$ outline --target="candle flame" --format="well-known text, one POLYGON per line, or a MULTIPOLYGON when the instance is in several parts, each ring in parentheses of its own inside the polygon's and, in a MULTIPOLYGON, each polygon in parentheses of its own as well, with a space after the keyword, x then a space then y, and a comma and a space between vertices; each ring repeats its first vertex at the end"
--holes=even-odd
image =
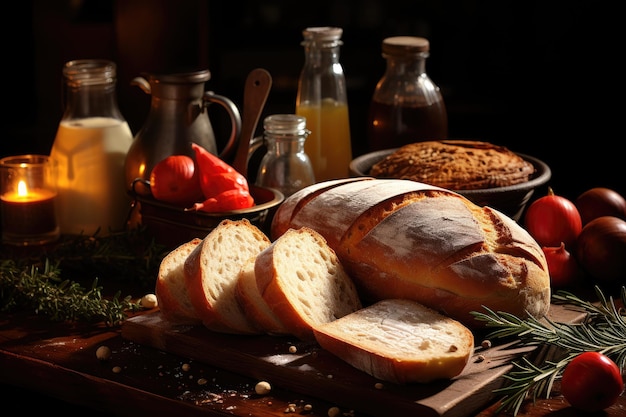
POLYGON ((27 188, 25 181, 21 180, 20 180, 18 184, 18 187, 17 192, 18 196, 23 197, 28 195, 28 191, 27 188))

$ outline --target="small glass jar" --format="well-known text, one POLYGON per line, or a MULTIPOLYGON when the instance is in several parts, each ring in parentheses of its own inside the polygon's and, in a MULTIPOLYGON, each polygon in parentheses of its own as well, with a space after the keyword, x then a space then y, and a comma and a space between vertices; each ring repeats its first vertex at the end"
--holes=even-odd
POLYGON ((310 132, 306 127, 306 117, 291 114, 278 114, 269 116, 264 119, 264 142, 267 150, 260 163, 256 179, 256 185, 273 188, 280 191, 287 197, 299 190, 315 183, 315 177, 310 159, 304 149, 306 139, 310 132))

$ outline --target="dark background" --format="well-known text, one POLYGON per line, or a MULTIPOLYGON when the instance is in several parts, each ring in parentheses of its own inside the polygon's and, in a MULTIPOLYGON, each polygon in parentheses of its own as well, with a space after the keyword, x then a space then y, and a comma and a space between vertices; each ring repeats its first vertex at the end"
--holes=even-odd
MULTIPOLYGON (((347 79, 354 157, 366 152, 364 134, 366 111, 373 90, 385 67, 379 48, 383 38, 395 35, 427 36, 431 43, 431 56, 427 63, 427 73, 441 88, 449 113, 450 137, 486 140, 539 158, 551 165, 555 192, 573 198, 591 186, 607 186, 626 196, 623 150, 624 75, 621 64, 624 48, 624 33, 617 2, 547 1, 543 2, 400 0, 323 0, 305 3, 288 0, 259 1, 169 0, 28 0, 9 4, 3 31, 4 123, 8 127, 0 141, 0 156, 21 153, 48 153, 63 111, 61 69, 66 60, 82 58, 110 58, 118 64, 118 102, 134 133, 140 129, 149 108, 149 97, 129 81, 143 72, 163 72, 209 68, 212 76, 206 88, 229 97, 241 108, 244 80, 249 71, 260 66, 272 73, 273 86, 263 114, 294 113, 298 73, 303 65, 302 30, 308 26, 338 25, 344 29, 341 59, 347 79)), ((213 108, 211 118, 218 135, 226 121, 223 114, 213 108)))

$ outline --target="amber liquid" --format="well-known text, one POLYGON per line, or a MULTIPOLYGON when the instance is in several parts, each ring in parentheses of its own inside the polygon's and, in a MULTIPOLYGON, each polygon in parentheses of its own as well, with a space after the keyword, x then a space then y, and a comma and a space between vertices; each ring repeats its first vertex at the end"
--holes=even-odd
POLYGON ((428 140, 437 140, 447 138, 448 130, 447 112, 443 101, 439 101, 428 106, 414 107, 397 106, 373 101, 370 106, 367 130, 369 151, 373 151, 400 147, 407 144, 428 140))
POLYGON ((316 182, 348 177, 348 169, 352 156, 348 106, 344 103, 338 103, 330 99, 324 99, 320 106, 313 106, 306 103, 299 104, 296 109, 296 114, 306 117, 306 126, 311 132, 305 142, 305 152, 310 158, 314 173, 316 182))

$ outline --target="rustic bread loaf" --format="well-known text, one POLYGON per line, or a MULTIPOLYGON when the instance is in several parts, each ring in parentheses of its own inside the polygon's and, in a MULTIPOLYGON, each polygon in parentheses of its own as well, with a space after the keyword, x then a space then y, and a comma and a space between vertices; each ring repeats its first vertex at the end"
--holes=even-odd
POLYGON ((285 335, 289 333, 288 331, 264 300, 257 285, 254 269, 256 258, 251 258, 244 266, 241 270, 238 277, 235 289, 236 298, 249 321, 255 324, 257 328, 261 329, 268 334, 285 335))
POLYGON ((188 256, 184 265, 184 272, 185 280, 193 307, 204 325, 211 330, 224 333, 243 334, 258 334, 263 332, 257 328, 248 320, 236 299, 235 292, 236 283, 241 269, 249 259, 255 257, 264 249, 271 245, 268 237, 260 230, 246 219, 239 220, 224 220, 203 239, 202 244, 197 246, 188 256))
POLYGON ((389 298, 410 298, 473 327, 481 324, 469 313, 484 310, 483 306, 525 317, 529 314, 535 317, 543 316, 550 306, 550 282, 545 255, 534 239, 519 225, 505 215, 488 207, 479 207, 457 193, 437 187, 408 180, 360 178, 323 182, 303 189, 289 197, 276 212, 271 225, 271 235, 274 240, 291 228, 309 227, 320 233, 334 250, 359 290, 363 301, 371 302, 389 298))
POLYGON ((441 379, 450 379, 460 375, 473 353, 474 339, 472 332, 462 324, 427 307, 414 301, 403 299, 386 299, 333 321, 314 326, 315 337, 320 346, 344 360, 353 366, 379 379, 400 384, 417 383, 425 383, 441 379))
POLYGON ((159 308, 165 319, 172 322, 182 324, 198 324, 201 322, 193 307, 188 293, 184 275, 184 263, 189 255, 203 240, 195 238, 190 241, 182 244, 173 250, 164 257, 160 264, 155 287, 155 293, 158 302, 159 308))
POLYGON ((289 332, 302 340, 314 340, 313 327, 319 324, 329 322, 362 308, 360 300, 353 282, 347 274, 335 253, 322 236, 309 227, 288 230, 257 256, 255 263, 255 274, 258 288, 267 304, 289 332))
POLYGON ((408 179, 453 190, 472 190, 508 186, 528 181, 535 171, 534 166, 520 156, 505 147, 496 145, 486 142, 462 140, 442 140, 419 142, 405 145, 372 166, 368 175, 378 178, 408 179))

